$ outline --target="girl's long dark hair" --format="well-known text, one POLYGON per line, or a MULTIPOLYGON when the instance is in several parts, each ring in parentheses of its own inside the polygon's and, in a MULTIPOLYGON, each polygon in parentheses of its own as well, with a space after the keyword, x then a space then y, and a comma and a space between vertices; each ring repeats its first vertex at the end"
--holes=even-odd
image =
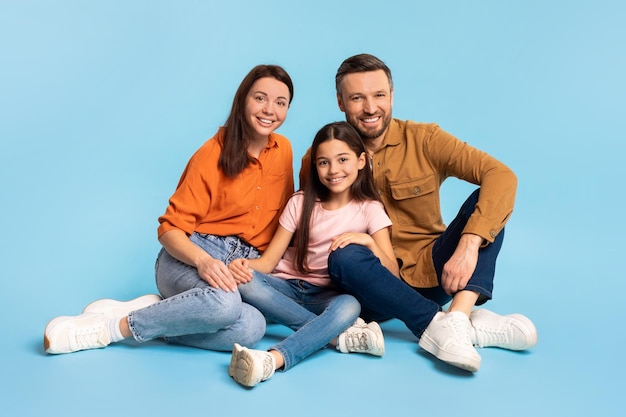
MULTIPOLYGON (((304 196, 301 217, 295 240, 296 257, 294 266, 300 273, 310 273, 307 262, 307 257, 312 215, 316 202, 323 202, 328 200, 330 193, 327 187, 320 181, 316 166, 317 151, 320 144, 334 139, 344 142, 358 157, 364 153, 367 157, 367 150, 358 132, 347 122, 336 122, 325 125, 318 131, 313 141, 310 152, 310 159, 309 174, 304 189, 304 196)), ((357 178, 350 188, 352 199, 359 201, 373 200, 380 201, 380 197, 374 184, 371 168, 368 161, 358 173, 357 178)))
POLYGON ((250 164, 254 159, 247 153, 251 135, 249 123, 245 117, 246 100, 252 86, 259 79, 267 77, 272 78, 284 83, 289 88, 289 104, 292 102, 294 90, 292 81, 289 75, 282 67, 275 65, 258 65, 251 70, 241 82, 234 97, 230 113, 226 121, 221 154, 219 160, 219 166, 226 176, 234 178, 250 164))

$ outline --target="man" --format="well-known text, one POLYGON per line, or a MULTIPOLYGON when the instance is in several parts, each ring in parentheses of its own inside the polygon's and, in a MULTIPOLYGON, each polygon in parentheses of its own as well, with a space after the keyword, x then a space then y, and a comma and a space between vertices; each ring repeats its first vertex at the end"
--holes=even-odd
MULTIPOLYGON (((504 226, 513 210, 517 179, 510 169, 494 158, 462 142, 434 125, 392 119, 393 85, 390 69, 373 55, 361 54, 345 59, 336 73, 336 89, 339 108, 345 113, 346 120, 359 132, 365 143, 379 193, 392 221, 392 241, 400 269, 400 280, 391 278, 365 281, 359 268, 379 268, 365 248, 353 245, 334 251, 329 258, 329 272, 334 283, 360 300, 364 316, 373 321, 394 317, 402 320, 418 338, 421 347, 447 363, 474 372, 479 369, 481 359, 475 347, 493 346, 514 350, 528 349, 537 343, 536 328, 529 319, 519 314, 501 316, 484 309, 472 309, 491 299, 496 260, 504 235, 504 226), (441 217, 439 190, 443 180, 452 176, 480 186, 464 203, 456 218, 446 228, 441 217), (451 301, 448 312, 440 311, 442 306, 451 301)), ((310 157, 307 153, 303 159, 302 167, 307 167, 310 157)), ((301 184, 308 172, 303 168, 300 175, 301 184)))

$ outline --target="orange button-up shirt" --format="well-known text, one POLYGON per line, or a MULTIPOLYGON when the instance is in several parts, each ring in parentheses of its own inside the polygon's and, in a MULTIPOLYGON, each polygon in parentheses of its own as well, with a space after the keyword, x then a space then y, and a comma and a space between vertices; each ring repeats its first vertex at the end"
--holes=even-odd
POLYGON ((223 134, 221 128, 216 135, 205 143, 190 159, 181 177, 176 190, 170 199, 165 213, 159 218, 158 237, 171 229, 180 229, 189 235, 194 232, 224 236, 236 236, 262 251, 266 249, 277 227, 280 212, 294 191, 292 153, 290 142, 283 136, 276 133, 271 134, 267 145, 255 163, 251 164, 233 179, 224 175, 218 165, 223 134))

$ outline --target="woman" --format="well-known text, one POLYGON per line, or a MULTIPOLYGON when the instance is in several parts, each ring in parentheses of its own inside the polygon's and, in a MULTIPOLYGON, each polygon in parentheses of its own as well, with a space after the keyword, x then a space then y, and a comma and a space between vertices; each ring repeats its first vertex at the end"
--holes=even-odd
POLYGON ((99 300, 87 306, 80 315, 56 317, 45 327, 44 350, 51 355, 101 347, 131 337, 140 342, 161 338, 169 342, 211 350, 230 351, 235 343, 254 346, 265 333, 265 319, 258 310, 242 302, 236 285, 247 281, 234 277, 226 265, 234 258, 256 258, 268 245, 278 225, 278 215, 293 191, 292 149, 288 140, 275 132, 285 120, 293 95, 293 83, 284 69, 274 65, 259 65, 251 70, 241 83, 235 95, 230 113, 224 126, 193 155, 183 173, 164 215, 159 218, 158 236, 163 248, 158 255, 156 267, 156 283, 163 300, 158 295, 148 295, 126 302, 99 300))

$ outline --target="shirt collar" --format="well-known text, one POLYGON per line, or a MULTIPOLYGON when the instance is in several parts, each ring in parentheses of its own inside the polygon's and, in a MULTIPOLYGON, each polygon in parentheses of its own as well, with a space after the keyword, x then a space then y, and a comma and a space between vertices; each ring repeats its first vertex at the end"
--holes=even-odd
POLYGON ((398 146, 401 142, 401 135, 399 134, 401 129, 397 119, 392 118, 389 125, 386 133, 381 147, 390 146, 398 146))
POLYGON ((276 139, 276 134, 271 132, 268 138, 268 142, 266 146, 266 148, 270 148, 274 147, 275 148, 279 148, 279 143, 276 139))

